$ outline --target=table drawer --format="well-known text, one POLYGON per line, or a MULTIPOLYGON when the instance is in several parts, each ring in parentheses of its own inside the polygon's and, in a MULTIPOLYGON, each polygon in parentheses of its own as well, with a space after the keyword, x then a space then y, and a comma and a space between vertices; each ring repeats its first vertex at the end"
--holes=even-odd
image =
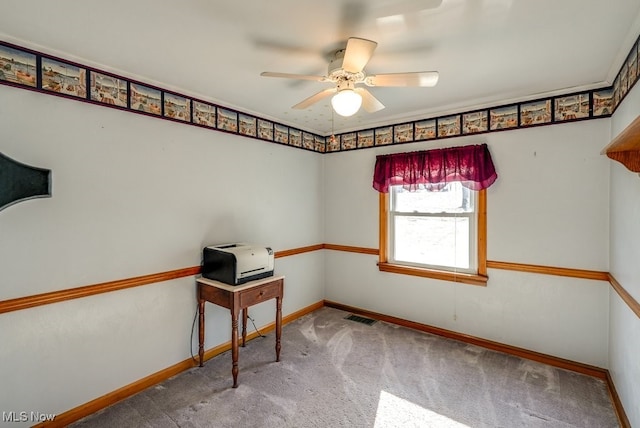
POLYGON ((244 308, 276 297, 280 294, 276 284, 258 288, 246 290, 241 292, 240 297, 240 307, 244 308))
POLYGON ((200 298, 204 299, 204 300, 221 306, 230 309, 232 304, 231 293, 225 290, 210 286, 200 284, 199 287, 200 298))

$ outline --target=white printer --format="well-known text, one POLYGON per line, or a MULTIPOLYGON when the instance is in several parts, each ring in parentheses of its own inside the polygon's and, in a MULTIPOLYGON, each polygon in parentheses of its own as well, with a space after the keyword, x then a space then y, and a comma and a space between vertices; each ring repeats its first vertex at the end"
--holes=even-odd
POLYGON ((274 251, 270 248, 244 243, 234 243, 211 246, 208 246, 203 249, 203 259, 201 272, 203 277, 233 285, 239 285, 254 280, 273 276, 274 270, 274 251))

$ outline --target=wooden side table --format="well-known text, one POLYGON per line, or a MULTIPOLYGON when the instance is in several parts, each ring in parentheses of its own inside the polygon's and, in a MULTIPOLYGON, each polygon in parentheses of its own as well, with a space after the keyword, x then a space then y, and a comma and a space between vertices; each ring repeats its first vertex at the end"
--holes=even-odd
POLYGON ((229 309, 231 313, 232 329, 231 335, 232 349, 232 363, 233 389, 238 387, 238 315, 242 309, 242 346, 245 347, 246 337, 246 329, 248 314, 248 307, 275 298, 276 302, 276 361, 280 361, 282 318, 282 303, 284 283, 284 276, 274 276, 235 286, 200 277, 196 279, 198 287, 199 329, 199 366, 203 367, 204 355, 205 317, 205 302, 207 301, 229 309))

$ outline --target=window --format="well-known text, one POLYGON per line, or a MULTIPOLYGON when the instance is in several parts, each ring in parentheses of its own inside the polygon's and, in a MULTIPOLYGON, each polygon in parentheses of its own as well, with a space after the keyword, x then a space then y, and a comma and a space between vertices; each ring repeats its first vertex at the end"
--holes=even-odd
POLYGON ((380 270, 481 285, 486 284, 486 190, 474 191, 465 187, 459 182, 451 182, 439 190, 428 190, 423 188, 410 193, 400 185, 391 186, 389 193, 380 193, 380 270))
POLYGON ((486 189, 496 181, 497 175, 487 144, 482 144, 376 156, 372 187, 380 193, 379 267, 382 271, 407 274, 486 286, 486 189))
POLYGON ((413 192, 406 191, 402 186, 393 186, 390 193, 389 208, 389 260, 398 263, 450 271, 474 272, 476 266, 475 247, 476 225, 475 192, 463 187, 459 182, 452 182, 436 192, 423 189, 413 192))

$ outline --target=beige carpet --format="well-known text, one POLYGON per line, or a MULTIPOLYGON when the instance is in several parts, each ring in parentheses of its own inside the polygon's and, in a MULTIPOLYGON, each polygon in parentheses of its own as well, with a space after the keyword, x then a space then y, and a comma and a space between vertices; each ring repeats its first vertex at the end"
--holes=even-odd
POLYGON ((281 361, 276 364, 273 333, 253 340, 240 350, 239 388, 232 389, 230 352, 226 352, 207 362, 203 368, 194 368, 76 423, 75 427, 397 427, 598 427, 617 427, 618 423, 604 382, 594 378, 451 340, 381 322, 370 325, 345 319, 348 313, 333 308, 323 308, 284 326, 281 361))

